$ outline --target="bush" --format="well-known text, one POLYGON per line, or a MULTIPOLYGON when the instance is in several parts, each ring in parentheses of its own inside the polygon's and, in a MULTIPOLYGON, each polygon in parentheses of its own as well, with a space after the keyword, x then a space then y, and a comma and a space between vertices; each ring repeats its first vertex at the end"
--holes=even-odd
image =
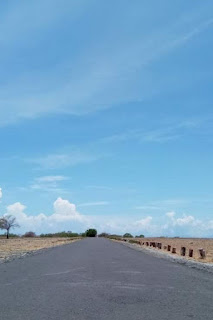
POLYGON ((108 233, 102 232, 104 233, 102 233, 97 236, 101 237, 105 237, 106 238, 110 236, 108 233))
POLYGON ((81 236, 77 233, 73 233, 70 231, 67 232, 63 231, 64 232, 53 233, 41 234, 40 237, 78 237, 81 236))
POLYGON ((142 235, 138 235, 140 236, 136 236, 136 238, 144 238, 146 236, 142 235))
POLYGON ((22 236, 25 237, 32 237, 30 238, 35 237, 36 237, 36 234, 34 232, 30 231, 28 232, 27 232, 22 236))
POLYGON ((82 233, 80 233, 79 236, 84 237, 86 237, 86 232, 82 233))
POLYGON ((129 233, 125 233, 123 236, 123 238, 133 238, 133 236, 129 233))
MULTIPOLYGON (((10 236, 12 238, 19 238, 20 236, 21 235, 11 233, 10 236)), ((4 238, 8 236, 7 235, 6 233, 3 234, 2 235, 1 233, 0 238, 4 238)))
POLYGON ((122 241, 122 236, 121 235, 111 234, 113 235, 109 235, 109 239, 115 240, 119 240, 122 241))
POLYGON ((97 234, 97 230, 95 229, 89 229, 84 233, 86 233, 86 237, 96 237, 97 234))
POLYGON ((131 239, 130 238, 129 243, 136 244, 140 244, 140 241, 139 240, 131 239))

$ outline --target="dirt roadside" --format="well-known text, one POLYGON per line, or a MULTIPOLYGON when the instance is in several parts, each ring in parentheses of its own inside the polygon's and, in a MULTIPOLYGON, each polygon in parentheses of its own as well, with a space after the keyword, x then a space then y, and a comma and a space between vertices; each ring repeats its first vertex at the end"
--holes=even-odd
POLYGON ((12 260, 16 258, 21 258, 25 256, 36 252, 43 249, 59 246, 66 244, 72 243, 72 242, 80 240, 80 238, 20 238, 2 239, 1 237, 0 242, 0 263, 6 262, 12 260))

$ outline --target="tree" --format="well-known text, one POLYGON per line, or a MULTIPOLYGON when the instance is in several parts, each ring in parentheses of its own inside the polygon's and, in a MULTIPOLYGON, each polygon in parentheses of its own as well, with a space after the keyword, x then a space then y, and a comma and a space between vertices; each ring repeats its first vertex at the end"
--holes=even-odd
POLYGON ((16 223, 16 218, 11 215, 7 215, 0 218, 0 229, 5 230, 6 230, 7 239, 9 239, 9 235, 10 229, 15 228, 20 226, 16 223))
POLYGON ((97 234, 97 230, 95 229, 89 229, 84 233, 86 233, 86 237, 96 237, 97 234))
POLYGON ((125 233, 123 236, 123 238, 133 238, 133 236, 129 233, 125 233))
POLYGON ((142 234, 138 236, 135 237, 138 238, 142 238, 146 237, 142 234))

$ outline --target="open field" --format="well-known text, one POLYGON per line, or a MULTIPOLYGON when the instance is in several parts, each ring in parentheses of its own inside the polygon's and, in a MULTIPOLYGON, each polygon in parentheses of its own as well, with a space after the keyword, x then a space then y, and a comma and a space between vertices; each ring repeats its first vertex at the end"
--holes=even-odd
POLYGON ((2 261, 6 261, 16 257, 21 257, 29 253, 31 253, 41 249, 58 246, 70 243, 77 240, 79 238, 16 238, 6 239, 0 238, 0 262, 2 261))
POLYGON ((145 238, 137 239, 139 238, 131 239, 126 239, 133 243, 137 243, 148 249, 153 249, 173 255, 178 255, 190 259, 198 261, 203 262, 213 263, 213 239, 189 238, 171 238, 158 237, 154 238, 145 238))

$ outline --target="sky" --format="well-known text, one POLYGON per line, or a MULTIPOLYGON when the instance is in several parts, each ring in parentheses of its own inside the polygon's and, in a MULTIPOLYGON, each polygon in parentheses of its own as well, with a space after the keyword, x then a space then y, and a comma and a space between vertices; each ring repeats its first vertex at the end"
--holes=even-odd
POLYGON ((143 234, 150 236, 182 236, 213 237, 213 114, 212 110, 213 92, 212 88, 213 78, 212 53, 213 49, 213 0, 200 1, 166 0, 159 1, 95 0, 56 0, 18 1, 0 2, 0 202, 0 215, 10 214, 15 216, 21 227, 13 231, 21 234, 31 230, 39 234, 45 232, 69 231, 82 232, 91 227, 97 228, 99 232, 143 234))

